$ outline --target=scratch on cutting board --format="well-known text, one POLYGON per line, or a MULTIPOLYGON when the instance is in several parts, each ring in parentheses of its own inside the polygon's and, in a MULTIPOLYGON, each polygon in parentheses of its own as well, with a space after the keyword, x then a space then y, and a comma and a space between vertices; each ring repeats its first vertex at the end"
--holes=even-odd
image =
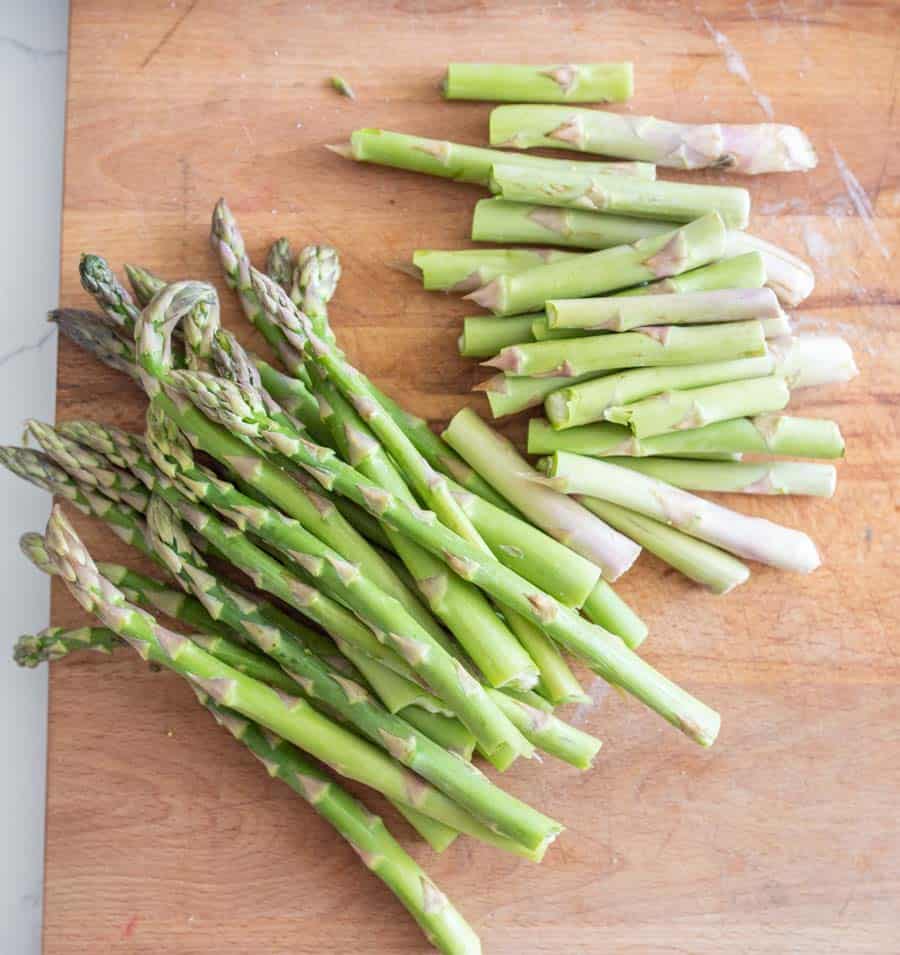
POLYGON ((134 914, 124 926, 122 930, 122 938, 131 938, 135 933, 140 918, 138 914, 134 914))
POLYGON ((821 269, 828 270, 827 262, 834 253, 834 246, 812 224, 807 222, 803 226, 803 238, 809 255, 821 269))
POLYGON ((572 715, 570 723, 576 726, 583 724, 587 718, 591 710, 604 698, 611 688, 609 684, 601 678, 597 676, 592 682, 587 689, 587 693, 590 698, 590 702, 586 702, 578 705, 572 715))
POLYGON ((858 180, 837 149, 832 144, 832 152, 834 161, 848 197, 852 205, 874 243, 878 248, 883 258, 889 259, 890 255, 881 237, 877 226, 874 220, 874 210, 870 199, 858 180))
POLYGON ((737 76, 746 84, 754 98, 767 118, 771 120, 775 117, 771 98, 757 91, 753 85, 750 73, 742 56, 725 34, 715 29, 711 22, 704 16, 703 21, 704 26, 722 53, 728 71, 737 76))

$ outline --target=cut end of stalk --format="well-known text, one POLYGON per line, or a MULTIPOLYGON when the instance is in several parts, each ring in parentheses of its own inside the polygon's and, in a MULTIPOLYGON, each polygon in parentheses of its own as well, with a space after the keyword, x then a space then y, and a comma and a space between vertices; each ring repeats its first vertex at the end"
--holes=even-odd
POLYGON ((508 383, 504 374, 495 375, 488 379, 473 386, 471 390, 483 392, 491 394, 498 394, 503 395, 508 394, 508 383))
POLYGON ((503 372, 517 373, 520 369, 522 360, 521 351, 514 347, 506 347, 499 354, 488 360, 480 363, 482 366, 495 368, 503 372))
POLYGON ((466 300, 472 301, 482 307, 495 312, 501 310, 503 299, 503 287, 499 278, 495 280, 463 297, 466 300))
POLYGON ((352 144, 349 142, 334 144, 325 144, 324 148, 346 159, 355 159, 352 144))

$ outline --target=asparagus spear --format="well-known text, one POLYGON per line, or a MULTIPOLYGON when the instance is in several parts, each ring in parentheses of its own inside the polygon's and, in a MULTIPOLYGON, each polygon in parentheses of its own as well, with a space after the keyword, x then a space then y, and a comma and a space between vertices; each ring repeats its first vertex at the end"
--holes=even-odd
POLYGON ((479 358, 492 357, 508 346, 533 341, 532 324, 542 313, 534 313, 515 317, 479 316, 463 318, 463 331, 458 341, 460 355, 464 357, 479 358))
POLYGON ((131 287, 135 301, 140 308, 145 307, 157 292, 161 290, 167 283, 161 279, 148 269, 142 266, 126 263, 123 267, 131 287))
MULTIPOLYGON (((487 242, 540 244, 599 250, 668 232, 666 222, 626 217, 575 209, 562 209, 491 198, 477 203, 473 217, 471 236, 473 240, 487 242)), ((765 265, 765 282, 785 305, 795 306, 808 297, 814 286, 814 275, 809 265, 791 253, 767 241, 739 230, 727 230, 723 256, 730 258, 755 253, 761 257, 765 265)))
POLYGON ((500 160, 492 166, 489 187, 494 195, 511 202, 530 203, 551 207, 572 208, 647 219, 677 222, 689 222, 713 211, 718 212, 726 226, 739 229, 745 228, 749 222, 750 202, 749 192, 744 188, 663 181, 646 182, 625 177, 563 170, 548 171, 511 165, 500 160))
POLYGON ((609 407, 604 414, 607 420, 628 426, 636 437, 640 439, 675 431, 702 427, 711 423, 745 416, 781 411, 790 400, 790 392, 784 379, 778 374, 680 391, 669 391, 637 402, 609 407))
POLYGON ((652 295, 639 297, 606 297, 550 301, 546 302, 546 315, 549 328, 618 332, 627 332, 640 327, 659 325, 707 324, 713 323, 781 318, 784 314, 773 291, 766 288, 720 289, 708 291, 652 295))
POLYGON ((490 145, 524 149, 540 146, 567 149, 645 161, 680 169, 715 167, 748 174, 771 172, 804 171, 816 167, 817 157, 806 135, 797 127, 778 124, 735 125, 715 124, 696 125, 675 123, 648 116, 623 115, 594 110, 554 106, 511 105, 494 108, 490 118, 490 145))
MULTIPOLYGON (((303 687, 304 693, 314 704, 318 701, 357 728, 362 734, 467 810, 513 840, 535 850, 562 830, 559 825, 494 786, 480 773, 460 772, 458 754, 448 753, 426 736, 376 703, 357 682, 335 675, 301 644, 260 616, 242 609, 236 595, 223 583, 210 578, 204 562, 180 532, 172 514, 162 500, 155 498, 147 517, 158 551, 178 578, 209 606, 215 606, 228 625, 272 657, 303 687)), ((182 504, 176 513, 193 510, 182 504)))
POLYGON ((630 567, 640 552, 628 539, 614 532, 601 522, 592 520, 582 509, 562 496, 543 488, 538 488, 528 477, 531 468, 508 440, 490 428, 470 409, 463 409, 452 419, 443 436, 466 460, 535 524, 550 535, 597 565, 608 579, 616 579, 630 567))
MULTIPOLYGON (((489 183, 491 166, 498 160, 541 169, 569 168, 574 164, 564 160, 520 155, 384 130, 370 128, 353 131, 350 142, 326 147, 339 155, 362 162, 369 162, 485 186, 489 183)), ((655 178, 655 166, 647 163, 621 163, 591 162, 585 171, 604 171, 647 179, 655 178)))
POLYGON ((661 479, 677 487, 698 491, 774 495, 799 495, 832 497, 836 484, 836 471, 832 465, 804 462, 726 462, 695 460, 682 460, 663 457, 643 458, 638 459, 610 457, 607 462, 661 479))
POLYGON ((523 271, 541 264, 573 258, 580 254, 548 249, 479 249, 454 251, 432 250, 416 250, 413 255, 413 266, 421 275, 423 286, 426 290, 458 293, 471 292, 486 284, 500 274, 523 271))
POLYGON ((102 309, 112 327, 116 328, 126 339, 131 337, 139 310, 127 290, 117 280, 106 262, 102 257, 91 254, 84 254, 80 259, 79 272, 82 285, 87 292, 93 296, 102 309))
POLYGON ((449 63, 443 85, 443 92, 447 99, 564 103, 599 102, 624 102, 633 94, 633 65, 629 62, 611 63, 540 65, 522 65, 475 63, 449 63))
POLYGON ((280 237, 270 246, 266 261, 266 273, 286 291, 290 291, 294 267, 294 255, 289 240, 285 237, 280 237))
POLYGON ((96 314, 88 311, 75 309, 57 309, 48 313, 48 320, 57 326, 60 332, 76 344, 96 357, 106 365, 129 376, 133 379, 137 380, 137 370, 134 360, 133 344, 125 341, 96 314))
POLYGON ((638 512, 746 559, 755 560, 788 570, 810 572, 819 565, 820 559, 813 542, 804 534, 759 518, 751 518, 712 503, 657 479, 595 459, 557 451, 550 460, 547 480, 553 488, 566 494, 589 495, 638 512))
POLYGON ((776 371, 776 361, 771 353, 751 358, 738 358, 722 361, 639 368, 579 381, 569 387, 562 387, 550 393, 545 400, 545 412, 552 426, 560 430, 603 420, 607 411, 614 406, 628 404, 675 389, 684 390, 763 376, 776 371))
POLYGON ((141 654, 185 676, 217 702, 241 713, 331 766, 337 773, 367 784, 391 798, 485 842, 531 858, 539 857, 545 846, 532 851, 493 832, 371 743, 363 740, 313 709, 303 699, 276 691, 217 660, 191 640, 161 627, 151 615, 132 606, 117 588, 100 576, 88 552, 58 507, 53 509, 45 538, 48 551, 68 589, 85 610, 91 612, 141 654))
POLYGON ((645 623, 613 589, 606 581, 601 578, 583 605, 583 611, 588 620, 621 638, 625 645, 634 651, 648 636, 648 629, 645 623))
POLYGON ((580 495, 577 500, 590 511, 639 543, 642 547, 692 580, 716 594, 724 594, 743 583, 750 577, 749 569, 734 557, 722 550, 666 524, 596 497, 580 495))
POLYGON ((516 314, 540 307, 549 299, 594 295, 681 273, 706 264, 723 256, 725 232, 721 217, 716 213, 711 213, 674 231, 610 249, 585 255, 577 259, 547 264, 512 276, 501 275, 483 288, 465 297, 498 314, 516 314))
POLYGON ((266 441, 296 461, 323 484, 348 497, 389 522, 448 563, 457 572, 518 613, 531 620, 559 644, 571 650, 607 679, 623 686, 697 741, 707 746, 714 741, 720 721, 716 713, 675 686, 625 648, 618 638, 587 622, 502 564, 486 558, 484 552, 435 520, 431 521, 392 495, 365 480, 326 449, 317 446, 269 418, 257 396, 232 382, 222 381, 198 372, 172 372, 170 385, 203 409, 203 413, 226 425, 201 434, 193 417, 183 414, 176 403, 159 395, 154 399, 179 426, 189 427, 192 444, 216 457, 223 455, 222 443, 231 432, 266 441))
MULTIPOLYGON (((481 953, 479 940, 451 905, 416 864, 393 839, 379 817, 373 815, 359 802, 303 757, 299 750, 269 731, 216 703, 203 691, 195 689, 199 700, 225 728, 248 748, 265 766, 270 775, 285 782, 343 835, 372 871, 391 889, 420 925, 437 948, 446 953, 481 953)), ((71 652, 83 649, 106 653, 125 643, 111 630, 104 627, 87 627, 67 630, 54 626, 34 636, 28 635, 19 638, 14 649, 14 658, 19 665, 30 667, 59 659, 71 652)), ((155 655, 155 648, 148 649, 148 657, 161 665, 166 665, 166 659, 155 655)))
MULTIPOLYGON (((537 341, 556 340, 583 337, 587 334, 607 334, 606 331, 595 332, 594 330, 561 328, 555 329, 550 328, 546 317, 541 316, 532 320, 531 327, 531 339, 537 341)), ((786 314, 782 313, 776 317, 759 319, 764 337, 768 340, 790 336, 792 329, 790 321, 786 314)), ((696 324, 681 321, 680 325, 696 324)))

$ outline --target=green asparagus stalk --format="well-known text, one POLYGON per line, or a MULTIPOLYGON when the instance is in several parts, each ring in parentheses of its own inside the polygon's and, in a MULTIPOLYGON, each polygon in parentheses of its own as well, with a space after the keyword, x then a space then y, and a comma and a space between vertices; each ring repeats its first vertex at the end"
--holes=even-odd
POLYGON ((655 326, 634 331, 566 340, 529 343, 507 347, 482 365, 496 368, 511 376, 542 377, 579 377, 585 374, 641 366, 690 365, 767 355, 766 340, 760 322, 747 321, 701 326, 655 326))
POLYGON ((563 170, 548 171, 509 165, 500 160, 492 166, 489 186, 493 194, 507 201, 565 208, 585 209, 589 211, 675 222, 690 222, 710 212, 717 211, 727 227, 744 229, 749 222, 750 202, 749 192, 744 188, 663 181, 646 182, 625 177, 563 170))
POLYGON ((747 416, 781 411, 790 399, 790 392, 784 378, 776 374, 758 378, 753 378, 683 391, 669 391, 637 402, 610 407, 605 413, 606 419, 629 427, 634 435, 640 439, 674 431, 698 428, 711 423, 747 416))
POLYGON ((722 550, 666 524, 598 498, 579 495, 578 500, 590 511, 640 544, 645 549, 689 578, 716 594, 724 594, 743 583, 750 577, 749 569, 734 557, 722 550))
POLYGON ((625 332, 645 326, 699 324, 779 318, 784 314, 773 291, 766 288, 722 289, 709 291, 652 295, 639 297, 606 297, 552 301, 547 302, 546 313, 549 329, 580 329, 596 331, 625 332))
POLYGON ((347 499, 338 497, 332 501, 348 523, 371 543, 387 552, 391 552, 393 548, 382 525, 370 514, 347 499))
POLYGON ((118 647, 122 645, 122 641, 110 629, 103 627, 85 627, 69 629, 58 627, 49 627, 37 634, 27 634, 20 637, 13 646, 13 658, 17 665, 27 668, 34 668, 45 662, 53 662, 82 649, 109 655, 118 647))
POLYGON ((635 459, 614 457, 606 459, 610 463, 661 479, 677 487, 698 491, 774 495, 796 495, 832 497, 836 485, 836 471, 832 465, 804 462, 726 462, 695 460, 683 460, 661 457, 635 459))
POLYGON ((597 497, 670 525, 690 535, 743 558, 773 565, 782 569, 806 572, 814 570, 820 562, 815 546, 805 534, 759 518, 751 518, 712 503, 657 479, 600 460, 557 451, 550 460, 547 479, 553 488, 564 493, 597 497))
MULTIPOLYGON (((565 339, 582 337, 587 334, 608 334, 608 332, 583 329, 560 328, 554 329, 550 328, 547 318, 542 315, 532 320, 531 327, 531 339, 535 341, 541 341, 565 339)), ((792 328, 789 318, 785 313, 772 318, 759 319, 765 339, 770 340, 790 336, 792 328)), ((680 325, 695 324, 681 321, 680 325)), ((523 343, 529 339, 522 339, 523 343)), ((575 301, 587 301, 585 300, 571 300, 575 301)))
POLYGON ((480 249, 453 251, 433 250, 417 250, 413 256, 413 266, 421 275, 424 289, 432 291, 442 291, 460 294, 477 290, 498 275, 523 271, 545 263, 570 259, 582 253, 537 248, 533 249, 480 249))
POLYGON ((628 539, 611 530, 602 522, 593 520, 582 508, 562 495, 537 486, 528 476, 532 469, 509 440, 487 426, 472 409, 463 409, 452 419, 443 436, 474 468, 537 526, 599 567, 607 579, 615 580, 633 564, 640 552, 628 539))
POLYGON ((93 312, 75 309, 59 309, 48 312, 48 321, 56 325, 60 332, 77 345, 97 358, 104 364, 127 375, 133 379, 137 380, 137 370, 134 360, 133 344, 125 341, 104 321, 93 312))
POLYGON ((55 430, 58 435, 77 443, 103 456, 119 469, 129 471, 146 489, 151 490, 155 481, 155 469, 147 456, 146 445, 142 437, 114 426, 88 420, 74 420, 60 423, 55 430))
POLYGON ((522 377, 512 377, 499 373, 473 387, 473 390, 485 392, 493 418, 499 418, 538 406, 544 401, 547 396, 560 389, 598 377, 594 372, 573 378, 565 377, 532 378, 522 377))
POLYGON ((674 432, 637 442, 626 428, 608 423, 592 425, 561 432, 552 429, 538 419, 532 425, 540 439, 536 438, 534 448, 529 437, 529 453, 547 454, 559 449, 596 456, 619 455, 659 455, 696 457, 708 454, 748 453, 817 458, 839 458, 843 456, 845 445, 838 425, 833 421, 771 414, 729 420, 686 431, 674 432), (567 435, 582 446, 556 446, 555 441, 565 442, 567 435))
POLYGON ((497 561, 486 559, 483 551, 438 522, 429 520, 395 497, 367 481, 325 449, 270 419, 258 397, 234 383, 215 379, 201 373, 181 371, 170 375, 171 386, 224 426, 204 435, 194 427, 195 417, 183 415, 176 403, 161 396, 154 398, 180 426, 184 423, 195 446, 217 457, 223 454, 222 442, 233 433, 267 441, 301 465, 328 488, 346 496, 391 523, 503 604, 541 627, 547 635, 585 661, 600 674, 628 690, 698 742, 708 746, 714 741, 720 721, 717 714, 663 677, 627 649, 617 637, 590 623, 497 561))
POLYGON ((629 62, 611 63, 543 65, 522 65, 475 63, 450 63, 443 84, 444 96, 449 99, 544 103, 626 102, 633 94, 633 65, 629 62))
POLYGON ((146 523, 141 513, 124 502, 116 502, 96 491, 93 486, 80 483, 73 478, 47 455, 32 449, 0 446, 0 463, 17 476, 69 502, 82 513, 102 519, 116 536, 146 556, 155 559, 155 554, 147 539, 146 523))
POLYGON ((735 382, 767 375, 776 371, 776 358, 770 353, 757 357, 689 364, 637 368, 577 382, 570 387, 562 387, 547 396, 544 404, 547 417, 554 429, 561 430, 602 420, 609 409, 618 405, 625 405, 673 390, 697 389, 721 383, 735 382))
POLYGON ((269 248, 266 261, 266 273, 286 291, 290 291, 294 267, 294 256, 289 239, 280 236, 269 248))
POLYGON ((601 111, 557 106, 510 105, 494 108, 490 118, 490 145, 525 149, 540 146, 574 150, 650 162, 679 169, 724 168, 747 174, 809 170, 817 165, 817 156, 806 135, 797 127, 778 124, 734 125, 716 124, 692 125, 659 120, 653 117, 616 114, 601 111))
POLYGON ((678 274, 704 265, 723 256, 725 232, 721 217, 716 213, 711 213, 674 231, 610 249, 585 255, 577 259, 547 264, 512 276, 501 275, 483 288, 465 297, 498 314, 517 314, 542 307, 547 299, 595 295, 678 274))
POLYGON ((477 358, 485 358, 492 357, 508 346, 534 341, 532 333, 532 323, 543 313, 533 313, 515 317, 478 316, 463 318, 463 331, 459 339, 459 354, 464 357, 477 358))
MULTIPOLYGON (((112 584, 104 580, 58 506, 51 515, 46 536, 47 549, 67 587, 79 603, 143 655, 184 675, 221 705, 231 708, 288 740, 334 768, 336 772, 375 788, 388 797, 496 846, 534 858, 546 847, 531 851, 493 832, 378 748, 320 714, 301 698, 281 693, 222 663, 191 640, 161 627, 151 615, 132 606, 112 584)), ((459 759, 461 768, 470 765, 459 759)))
MULTIPOLYGON (((653 221, 612 214, 600 214, 582 209, 553 207, 535 203, 514 202, 495 197, 478 201, 474 210, 471 231, 472 241, 506 243, 547 244, 572 248, 601 250, 635 242, 648 236, 665 234, 671 231, 671 224, 661 220, 653 221)), ((484 252, 509 251, 514 250, 479 250, 484 252)), ((550 172, 539 166, 537 172, 550 172)), ((568 253, 569 258, 580 253, 568 253)), ((502 153, 502 159, 510 154, 502 153)), ((459 291, 469 291, 460 287, 459 291)))
MULTIPOLYGON (((495 787, 482 774, 460 773, 458 756, 450 754, 411 726, 376 703, 359 683, 334 674, 301 644, 251 611, 242 611, 236 596, 223 583, 206 579, 210 576, 202 560, 179 530, 163 500, 154 498, 148 517, 155 545, 171 570, 209 606, 215 606, 231 627, 278 662, 303 688, 305 696, 314 702, 320 701, 328 711, 337 713, 376 745, 383 747, 396 759, 501 833, 531 849, 537 849, 562 829, 557 824, 495 787)), ((211 533, 220 538, 224 528, 206 513, 211 533)), ((193 513, 193 506, 182 504, 178 513, 193 513)), ((237 556, 237 545, 232 545, 233 556, 237 556)), ((247 566, 242 556, 238 566, 247 566)))
MULTIPOLYGON (((498 160, 544 169, 569 168, 574 164, 564 160, 526 156, 378 129, 367 128, 354 131, 349 143, 327 146, 330 150, 346 158, 362 162, 369 162, 485 186, 489 183, 491 166, 498 160)), ((655 166, 645 163, 616 163, 600 162, 587 164, 592 168, 584 171, 603 171, 649 179, 655 178, 655 166)))
POLYGON ((621 638, 625 645, 634 651, 648 636, 648 629, 645 623, 605 580, 600 579, 584 604, 582 609, 587 619, 621 638))

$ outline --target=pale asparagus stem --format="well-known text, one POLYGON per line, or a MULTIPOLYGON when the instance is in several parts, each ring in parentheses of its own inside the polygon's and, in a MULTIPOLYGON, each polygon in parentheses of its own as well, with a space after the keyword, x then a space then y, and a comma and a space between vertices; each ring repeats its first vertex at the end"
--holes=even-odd
MULTIPOLYGON (((647 237, 659 235, 667 231, 666 222, 611 215, 584 210, 552 208, 535 204, 515 203, 494 198, 478 201, 472 222, 471 239, 484 242, 540 244, 562 246, 573 249, 601 250, 647 237)), ((784 305, 795 306, 808 297, 814 286, 814 275, 809 265, 791 253, 767 241, 739 230, 727 230, 723 255, 728 258, 754 253, 760 256, 765 266, 764 283, 774 291, 784 305)))
POLYGON ((134 363, 134 353, 133 344, 122 339, 102 317, 92 312, 75 309, 59 309, 48 312, 48 320, 57 326, 60 333, 109 367, 121 372, 136 380, 137 376, 137 369, 134 363))
POLYGON ((329 764, 339 773, 371 786, 387 796, 442 822, 490 843, 533 858, 536 854, 494 833, 380 750, 312 709, 303 699, 274 690, 215 659, 190 640, 161 627, 151 615, 130 605, 113 585, 100 576, 86 550, 59 509, 55 507, 46 534, 47 549, 69 589, 82 606, 125 639, 145 658, 155 652, 159 662, 186 676, 221 703, 258 722, 329 764))
POLYGON ((629 62, 610 63, 525 65, 476 63, 450 63, 442 86, 446 99, 487 100, 506 102, 582 103, 624 102, 633 94, 633 65, 629 62))
POLYGON ((614 580, 630 568, 640 552, 640 548, 590 515, 580 506, 560 494, 536 485, 528 476, 534 471, 508 440, 485 424, 472 409, 463 409, 452 419, 443 436, 468 462, 471 466, 510 500, 526 517, 552 537, 596 564, 607 579, 614 580))
POLYGON ((257 535, 292 556, 313 579, 315 589, 294 579, 282 566, 241 534, 229 535, 222 532, 220 523, 209 513, 186 505, 178 490, 160 489, 190 526, 203 535, 259 585, 302 612, 312 616, 321 602, 321 591, 343 604, 370 626, 380 642, 400 655, 477 737, 488 753, 504 746, 529 757, 533 750, 486 696, 483 688, 402 606, 371 583, 358 569, 291 520, 243 495, 225 482, 212 481, 198 468, 190 467, 191 450, 173 428, 152 405, 148 419, 148 441, 160 469, 183 489, 221 510, 240 516, 257 535))
POLYGON ((606 419, 627 426, 638 439, 651 437, 669 432, 697 428, 716 422, 745 416, 781 411, 790 401, 790 392, 784 378, 776 374, 761 378, 755 378, 681 391, 669 391, 634 403, 610 407, 605 412, 606 419))
MULTIPOLYGON (((513 840, 534 850, 561 830, 558 825, 492 785, 482 774, 460 773, 458 754, 451 754, 376 703, 359 683, 334 674, 301 644, 249 609, 242 610, 239 598, 226 585, 211 578, 199 554, 193 551, 168 506, 155 497, 149 517, 155 545, 173 572, 199 598, 221 608, 222 617, 247 640, 271 656, 303 687, 303 693, 314 705, 319 704, 349 722, 367 738, 479 818, 513 840)), ((239 566, 248 566, 235 543, 228 551, 228 529, 207 513, 209 524, 205 529, 227 555, 237 557, 239 566)), ((194 508, 182 496, 164 491, 166 501, 171 501, 178 514, 191 513, 194 508)))
POLYGON ((585 374, 646 366, 689 365, 767 355, 766 341, 761 324, 755 320, 702 326, 653 326, 611 335, 589 335, 582 338, 528 343, 506 347, 495 357, 480 364, 499 369, 509 376, 578 378, 585 374))
POLYGON ((837 424, 829 420, 807 419, 775 414, 727 420, 698 429, 676 432, 638 441, 627 428, 605 421, 564 430, 554 429, 546 419, 534 418, 529 421, 528 453, 546 455, 559 450, 599 457, 614 455, 636 457, 663 455, 671 457, 739 459, 743 453, 780 454, 798 457, 839 458, 844 454, 844 442, 837 424))
POLYGON ((749 222, 750 198, 748 191, 744 188, 663 181, 643 182, 622 177, 573 171, 556 170, 552 172, 507 165, 501 160, 492 166, 489 188, 494 194, 507 201, 537 204, 552 207, 584 209, 589 211, 675 222, 689 222, 713 211, 718 211, 727 227, 744 229, 749 222))
POLYGON ((851 347, 845 340, 835 336, 799 335, 778 339, 770 343, 770 348, 776 357, 779 371, 785 378, 792 389, 796 389, 849 381, 858 374, 851 347))
POLYGON ((729 125, 719 123, 698 125, 676 123, 647 116, 626 115, 560 106, 513 105, 494 108, 490 118, 490 145, 525 149, 539 146, 560 148, 650 162, 681 169, 716 167, 748 174, 774 172, 804 171, 816 167, 817 157, 806 135, 797 127, 779 124, 729 125))
POLYGON ((142 514, 124 502, 115 502, 99 493, 90 485, 83 485, 76 481, 47 455, 28 448, 0 447, 0 463, 17 476, 51 493, 68 501, 83 514, 97 517, 105 522, 116 536, 146 556, 155 559, 155 554, 147 539, 146 525, 142 514))
POLYGON ((484 287, 465 297, 498 314, 516 314, 543 307, 545 300, 569 297, 582 297, 599 294, 678 274, 707 264, 724 254, 725 228, 718 213, 711 213, 674 231, 603 251, 591 253, 576 259, 543 265, 512 276, 500 276, 484 287))
POLYGON ((772 243, 741 231, 730 230, 727 235, 725 252, 726 256, 735 256, 752 252, 757 252, 763 256, 766 270, 766 285, 774 290, 780 301, 790 307, 796 306, 810 295, 814 287, 815 279, 814 273, 810 265, 788 251, 772 243))
MULTIPOLYGON (((522 338, 523 342, 530 340, 541 341, 582 337, 587 334, 610 334, 606 330, 572 329, 561 328, 557 329, 550 329, 546 316, 539 316, 532 320, 530 331, 532 339, 522 338)), ((771 339, 782 338, 791 334, 792 330, 791 322, 786 314, 782 313, 776 317, 759 319, 765 339, 771 339)), ((695 324, 680 321, 680 325, 695 324)), ((515 344, 513 341, 507 344, 515 344)))
POLYGON ((699 539, 692 537, 673 527, 595 497, 579 496, 578 500, 588 509, 642 545, 642 547, 692 580, 716 594, 724 594, 746 581, 750 575, 749 569, 733 556, 699 539))
POLYGON ((581 254, 549 249, 524 249, 479 249, 454 251, 432 250, 417 250, 413 256, 413 266, 421 275, 424 289, 459 294, 474 291, 486 284, 498 275, 523 271, 545 263, 570 259, 581 254))
POLYGON ((549 329, 578 329, 615 332, 626 332, 643 326, 700 324, 781 318, 784 314, 773 291, 766 288, 722 289, 708 291, 662 294, 637 297, 605 297, 552 301, 546 302, 546 315, 549 329))
POLYGON ((269 248, 266 261, 266 273, 286 291, 290 290, 294 265, 294 258, 289 239, 280 236, 269 248))
MULTIPOLYGON (((634 242, 649 236, 671 232, 671 223, 610 214, 601 214, 581 209, 551 207, 535 203, 520 203, 494 197, 480 200, 475 205, 471 229, 472 241, 506 243, 549 244, 580 249, 600 250, 634 242)), ((572 252, 568 256, 584 254, 572 252)))
POLYGON ((538 478, 564 493, 597 497, 660 521, 745 559, 757 561, 787 570, 810 572, 820 565, 820 560, 814 544, 805 534, 759 518, 751 518, 720 506, 658 480, 600 460, 557 451, 552 457, 546 478, 538 478))
MULTIPOLYGON (((566 160, 521 155, 378 129, 355 130, 349 143, 326 147, 342 156, 362 162, 369 162, 485 186, 489 183, 491 166, 498 160, 519 165, 543 169, 569 169, 575 164, 566 160)), ((586 164, 585 171, 608 172, 647 179, 655 178, 655 166, 647 163, 625 163, 594 162, 586 164)))
POLYGON ((486 358, 494 356, 508 346, 529 342, 535 339, 532 333, 532 323, 543 313, 537 313, 520 316, 503 317, 497 316, 476 316, 463 318, 463 331, 458 341, 460 355, 464 357, 479 358, 486 358))
MULTIPOLYGON (((634 695, 701 745, 712 745, 720 725, 719 715, 668 680, 626 648, 619 638, 588 622, 502 564, 486 558, 483 552, 445 527, 368 482, 324 448, 312 444, 305 436, 268 418, 258 396, 232 383, 194 372, 174 372, 170 384, 222 426, 203 426, 202 416, 182 402, 159 395, 153 399, 190 437, 195 446, 219 459, 228 458, 225 446, 233 439, 244 459, 248 449, 235 435, 264 440, 314 475, 324 486, 355 501, 392 524, 500 602, 536 623, 549 637, 587 662, 596 672, 634 695)), ((256 483, 269 484, 260 467, 256 483)), ((254 467, 264 459, 255 457, 254 467)))
POLYGON ((796 495, 832 497, 836 486, 836 472, 834 466, 807 462, 727 462, 675 459, 663 457, 641 458, 637 459, 612 457, 607 462, 664 480, 677 487, 696 491, 774 495, 796 495))
POLYGON ((615 406, 628 404, 675 389, 693 389, 768 375, 776 371, 776 361, 771 353, 757 357, 679 365, 638 368, 581 381, 569 387, 561 387, 546 396, 544 404, 547 417, 554 429, 561 430, 603 420, 606 411, 615 406))

